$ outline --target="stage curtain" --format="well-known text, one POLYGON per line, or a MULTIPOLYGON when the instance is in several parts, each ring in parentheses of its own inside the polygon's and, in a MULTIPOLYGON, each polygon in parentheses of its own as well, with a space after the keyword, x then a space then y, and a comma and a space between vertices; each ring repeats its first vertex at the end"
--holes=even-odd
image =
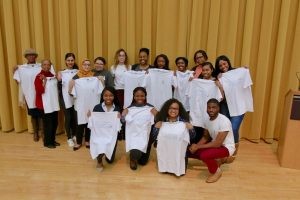
MULTIPOLYGON (((39 54, 38 61, 44 58, 50 58, 54 64, 56 71, 64 69, 64 54, 72 51, 76 56, 76 62, 80 65, 82 59, 87 58, 92 60, 98 56, 104 56, 107 60, 107 69, 114 63, 114 54, 117 49, 123 48, 127 51, 130 63, 137 63, 139 47, 148 47, 151 51, 151 64, 156 55, 163 53, 169 57, 171 69, 175 69, 175 58, 179 56, 186 56, 189 60, 189 68, 194 66, 193 56, 194 52, 199 49, 206 50, 210 61, 214 64, 217 56, 222 55, 227 55, 234 66, 248 66, 254 83, 253 88, 254 106, 255 112, 247 113, 241 127, 241 136, 257 143, 261 138, 270 143, 279 137, 282 118, 284 99, 285 94, 291 89, 298 90, 298 84, 295 72, 300 71, 299 59, 300 33, 300 4, 298 0, 153 0, 8 0, 0 0, 0 88, 2 96, 0 100, 0 122, 2 131, 7 132, 13 130, 17 132, 32 131, 26 110, 18 106, 18 87, 12 76, 14 66, 25 62, 23 55, 24 50, 30 47, 36 49, 39 54)), ((59 130, 64 130, 61 122, 59 130)), ((60 123, 64 117, 60 115, 60 123)))

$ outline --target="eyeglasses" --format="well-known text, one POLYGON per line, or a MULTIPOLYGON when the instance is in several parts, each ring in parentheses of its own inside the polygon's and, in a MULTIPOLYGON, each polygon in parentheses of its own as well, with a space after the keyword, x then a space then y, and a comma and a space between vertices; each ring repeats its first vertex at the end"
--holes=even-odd
POLYGON ((204 58, 203 54, 202 56, 200 56, 196 57, 196 60, 202 58, 204 58))

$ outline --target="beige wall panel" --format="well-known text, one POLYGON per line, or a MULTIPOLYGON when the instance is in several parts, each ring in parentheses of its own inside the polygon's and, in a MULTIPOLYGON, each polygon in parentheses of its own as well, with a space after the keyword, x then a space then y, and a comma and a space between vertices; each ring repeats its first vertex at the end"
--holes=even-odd
MULTIPOLYGON (((286 36, 285 45, 283 53, 282 71, 282 75, 280 85, 280 94, 278 100, 278 104, 279 106, 276 115, 275 132, 274 134, 276 138, 280 135, 280 129, 282 121, 282 118, 284 106, 283 107, 285 95, 291 88, 289 86, 289 73, 285 73, 285 71, 291 71, 291 66, 292 52, 294 39, 295 35, 297 15, 298 5, 299 7, 299 2, 295 0, 291 0, 291 2, 288 10, 287 23, 287 29, 286 36)), ((273 134, 268 136, 271 138, 273 134)))
MULTIPOLYGON (((93 59, 98 55, 94 55, 94 49, 93 32, 93 11, 92 13, 93 7, 93 2, 91 1, 87 1, 87 5, 86 3, 87 9, 87 17, 86 21, 87 27, 86 26, 87 30, 87 57, 91 59, 93 59)), ((99 45, 101 44, 96 44, 99 45)))
POLYGON ((240 66, 241 64, 242 55, 243 39, 245 22, 246 8, 246 0, 241 0, 237 1, 239 2, 238 21, 237 28, 237 32, 235 40, 236 44, 236 50, 234 53, 234 60, 232 60, 233 62, 236 66, 240 66))
MULTIPOLYGON (((236 45, 237 39, 236 41, 238 29, 239 11, 240 1, 231 0, 227 0, 225 1, 221 1, 221 6, 220 10, 221 14, 220 18, 221 22, 224 18, 226 21, 219 31, 219 38, 218 43, 217 56, 220 55, 226 54, 234 64, 235 58, 236 45)), ((210 61, 214 62, 214 59, 210 61)))
POLYGON ((178 3, 175 3, 171 4, 170 1, 158 1, 158 8, 157 25, 156 46, 156 55, 162 54, 166 54, 169 58, 170 60, 174 60, 174 59, 177 54, 178 40, 179 20, 178 12, 180 8, 178 3), (163 11, 168 10, 168 13, 163 11))
POLYGON ((257 95, 254 96, 255 117, 252 122, 250 131, 246 137, 250 139, 259 139, 261 131, 263 119, 264 106, 266 106, 264 101, 266 90, 267 79, 265 78, 270 71, 268 66, 270 62, 270 51, 272 51, 271 47, 272 37, 272 32, 269 30, 272 30, 274 24, 273 22, 274 18, 275 6, 274 2, 269 2, 265 1, 263 7, 263 13, 261 26, 262 28, 260 34, 260 40, 258 52, 258 58, 256 74, 253 75, 256 79, 255 86, 253 89, 253 93, 257 95), (264 68, 259 66, 266 66, 264 68))
POLYGON ((219 22, 220 8, 220 0, 212 0, 211 2, 209 18, 209 24, 207 32, 208 32, 207 45, 207 52, 210 59, 213 60, 217 57, 218 38, 219 26, 218 27, 219 22))
POLYGON ((119 1, 119 46, 115 50, 111 56, 112 60, 111 58, 112 65, 114 62, 114 55, 116 50, 120 48, 124 48, 126 51, 127 47, 127 25, 127 6, 128 2, 127 0, 119 1))
POLYGON ((81 15, 77 16, 77 12, 76 8, 77 6, 75 1, 73 0, 69 0, 69 21, 70 35, 69 33, 70 41, 70 48, 72 52, 76 55, 76 59, 79 66, 81 61, 78 54, 78 49, 77 36, 78 38, 77 29, 77 17, 81 17, 79 16, 81 15))
MULTIPOLYGON (((293 47, 291 55, 291 62, 290 67, 291 65, 290 71, 288 77, 289 77, 289 81, 288 88, 292 89, 293 90, 298 90, 298 87, 300 87, 300 80, 298 83, 298 80, 296 76, 296 72, 300 73, 300 66, 299 61, 300 55, 300 51, 298 50, 300 46, 300 7, 299 9, 300 3, 299 5, 297 8, 298 8, 295 31, 294 33, 295 37, 293 43, 293 47)), ((299 75, 300 77, 300 74, 299 75)))
POLYGON ((93 40, 94 46, 93 51, 94 57, 97 55, 102 55, 103 43, 103 39, 102 41, 103 36, 102 23, 102 5, 101 1, 97 0, 93 0, 93 40))
MULTIPOLYGON (((170 68, 172 69, 176 69, 175 60, 178 55, 187 55, 187 48, 188 28, 188 18, 190 14, 188 8, 190 7, 191 1, 189 0, 180 0, 179 2, 179 6, 177 14, 174 15, 178 15, 177 18, 176 29, 178 30, 174 30, 177 32, 177 47, 174 55, 171 56, 173 57, 169 57, 170 61, 170 68)), ((168 48, 165 53, 168 55, 168 48)))
MULTIPOLYGON (((127 51, 131 64, 137 63, 138 51, 141 47, 147 47, 151 49, 150 62, 151 64, 157 54, 164 53, 170 58, 170 68, 175 68, 174 59, 178 56, 185 56, 189 58, 189 68, 194 66, 193 55, 196 50, 201 49, 206 50, 210 61, 214 64, 216 56, 223 54, 227 55, 234 66, 249 65, 253 81, 253 91, 255 113, 247 113, 241 128, 241 136, 257 141, 261 137, 270 142, 274 136, 279 137, 276 131, 280 125, 280 118, 282 111, 282 96, 287 89, 298 87, 295 72, 300 70, 296 62, 300 55, 296 49, 299 45, 299 0, 284 1, 280 0, 214 0, 210 1, 202 0, 119 0, 47 0, 19 0, 9 1, 3 0, 0 7, 2 42, 1 47, 5 69, 4 77, 11 77, 12 66, 25 62, 23 55, 24 50, 30 47, 36 48, 39 54, 38 62, 45 57, 50 57, 58 71, 64 68, 64 55, 68 52, 75 52, 79 66, 83 58, 93 59, 97 56, 104 56, 108 62, 108 68, 112 64, 115 51, 122 47, 127 51)), ((18 107, 17 100, 17 84, 10 78, 7 88, 8 103, 2 103, 9 109, 14 128, 18 131, 26 130, 26 112, 18 107)), ((0 110, 1 123, 3 127, 8 123, 3 123, 3 114, 0 110)), ((29 119, 28 124, 29 132, 31 132, 31 124, 29 119)))
POLYGON ((203 17, 203 13, 204 9, 203 10, 204 5, 204 1, 202 0, 193 0, 192 3, 191 11, 190 16, 191 14, 190 28, 190 32, 189 36, 187 53, 189 60, 189 68, 191 68, 194 66, 193 55, 198 49, 205 48, 201 46, 201 36, 208 30, 203 29, 202 25, 204 21, 202 15, 203 17))
POLYGON ((44 29, 48 29, 48 34, 49 40, 48 38, 49 43, 48 46, 45 46, 45 49, 49 49, 49 55, 46 55, 46 58, 49 58, 52 62, 56 71, 57 72, 59 68, 57 66, 58 60, 56 59, 56 55, 60 55, 61 53, 59 50, 58 46, 56 46, 55 33, 55 29, 56 29, 55 25, 54 8, 53 2, 49 1, 48 2, 47 8, 48 10, 48 27, 44 29))
POLYGON ((44 13, 42 11, 42 4, 41 0, 34 0, 32 3, 33 24, 34 37, 33 40, 35 41, 35 45, 34 46, 39 54, 39 58, 42 59, 45 57, 45 48, 43 28, 43 17, 44 13))
POLYGON ((14 5, 17 5, 18 9, 17 11, 17 15, 15 15, 15 22, 13 23, 17 23, 20 26, 16 26, 14 27, 19 29, 17 30, 16 31, 16 40, 18 41, 16 45, 17 45, 17 51, 18 63, 22 64, 25 60, 23 53, 26 48, 30 47, 30 36, 29 23, 28 18, 29 20, 28 10, 28 6, 27 1, 18 0, 14 5))
POLYGON ((280 85, 282 76, 283 68, 285 67, 284 52, 286 49, 285 45, 286 45, 287 36, 288 20, 290 8, 291 1, 287 0, 282 6, 280 17, 279 31, 277 41, 276 54, 274 59, 275 59, 274 71, 272 79, 271 98, 267 124, 266 137, 268 137, 268 135, 273 135, 275 134, 276 116, 278 109, 282 109, 282 105, 279 105, 281 92, 280 94, 280 85))
POLYGON ((156 53, 156 49, 157 43, 156 44, 157 36, 157 16, 158 10, 157 12, 158 2, 160 0, 152 0, 152 16, 151 33, 152 37, 151 38, 151 44, 152 56, 151 60, 154 61, 156 53))
POLYGON ((102 43, 102 55, 105 57, 109 56, 108 55, 108 48, 109 42, 107 38, 108 38, 108 22, 109 24, 108 14, 109 10, 108 9, 108 0, 103 0, 102 3, 102 43))
MULTIPOLYGON (((25 117, 24 112, 24 110, 18 106, 18 87, 16 83, 12 78, 13 71, 13 67, 17 65, 16 53, 15 34, 14 26, 13 21, 13 17, 12 2, 10 1, 3 1, 3 20, 4 26, 1 26, 1 32, 4 34, 1 38, 5 38, 6 50, 6 59, 1 59, 2 61, 6 60, 6 65, 8 70, 7 70, 10 78, 9 79, 9 84, 11 85, 10 90, 11 88, 11 93, 6 94, 7 96, 11 95, 11 110, 10 114, 13 114, 13 121, 15 126, 14 127, 16 132, 20 132, 26 130, 27 128, 24 118, 25 117)), ((7 107, 10 107, 10 105, 6 104, 7 107)), ((9 113, 2 113, 6 115, 9 113)), ((2 126, 4 126, 4 123, 2 123, 2 126)))
POLYGON ((108 66, 110 66, 113 62, 113 56, 115 52, 119 47, 120 49, 119 37, 119 33, 120 29, 119 24, 119 7, 118 0, 109 0, 108 2, 108 6, 107 10, 109 11, 108 14, 108 33, 109 33, 107 38, 108 42, 108 61, 109 59, 108 66))
POLYGON ((59 17, 58 18, 58 29, 59 35, 60 51, 61 53, 57 56, 60 56, 60 59, 61 61, 57 67, 57 69, 62 70, 65 68, 65 64, 64 60, 65 58, 65 54, 69 52, 73 52, 73 51, 70 46, 70 39, 71 35, 70 28, 70 23, 69 14, 70 16, 69 9, 69 1, 67 0, 61 0, 57 1, 58 5, 58 9, 56 12, 59 17))
MULTIPOLYGON (((82 0, 76 0, 76 17, 77 21, 76 22, 77 26, 76 30, 77 32, 77 36, 78 52, 79 66, 81 66, 81 63, 84 58, 87 58, 87 34, 86 15, 87 17, 86 8, 86 1, 82 0)), ((91 59, 93 58, 88 58, 91 59)))
POLYGON ((136 44, 135 19, 135 4, 133 0, 129 0, 127 1, 126 12, 126 29, 124 30, 122 30, 122 32, 126 30, 126 47, 125 51, 126 51, 129 58, 129 62, 131 65, 135 63, 136 58, 137 54, 136 49, 136 44))
MULTIPOLYGON (((253 57, 252 57, 254 50, 251 49, 255 47, 254 42, 255 38, 258 38, 258 34, 255 32, 257 27, 256 24, 257 26, 256 14, 259 12, 256 10, 258 7, 258 3, 255 1, 247 1, 246 6, 245 22, 244 29, 243 41, 242 52, 241 66, 249 66, 251 67, 250 71, 252 79, 253 79, 253 75, 252 74, 254 70, 255 66, 251 65, 251 61, 255 58, 253 57)), ((244 118, 242 125, 241 124, 240 137, 243 137, 247 135, 248 135, 251 130, 249 128, 251 123, 252 115, 251 113, 247 113, 244 118)), ((254 112, 256 110, 255 106, 254 108, 254 112)), ((252 95, 255 96, 255 94, 252 95)))
MULTIPOLYGON (((142 35, 141 46, 144 47, 151 48, 151 43, 152 27, 152 12, 151 14, 152 8, 152 1, 150 0, 143 0, 142 3, 142 33, 141 31, 142 35)), ((152 54, 151 49, 150 50, 150 57, 152 54)), ((151 60, 150 61, 151 63, 151 60)))
MULTIPOLYGON (((0 112, 1 130, 5 132, 13 130, 14 126, 13 120, 13 116, 10 110, 11 110, 11 99, 10 95, 3 95, 0 99, 0 112)), ((9 89, 9 80, 7 79, 11 78, 11 76, 9 68, 5 67, 5 60, 3 48, 2 36, 1 31, 2 31, 0 26, 0 90, 2 94, 10 94, 9 89)))

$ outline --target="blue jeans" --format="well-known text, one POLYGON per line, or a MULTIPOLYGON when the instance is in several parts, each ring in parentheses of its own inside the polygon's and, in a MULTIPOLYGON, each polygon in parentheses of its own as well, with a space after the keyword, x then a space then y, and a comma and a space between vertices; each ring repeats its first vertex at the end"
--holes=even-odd
POLYGON ((234 137, 235 144, 236 143, 240 142, 239 141, 239 129, 241 124, 244 117, 244 114, 242 114, 242 115, 230 117, 230 119, 232 126, 234 137))

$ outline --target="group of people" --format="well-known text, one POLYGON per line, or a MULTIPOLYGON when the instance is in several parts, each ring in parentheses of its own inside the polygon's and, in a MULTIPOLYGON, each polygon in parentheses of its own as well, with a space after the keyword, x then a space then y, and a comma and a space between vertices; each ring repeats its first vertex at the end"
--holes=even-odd
POLYGON ((169 67, 169 58, 164 54, 157 55, 152 66, 149 62, 149 49, 141 48, 139 52, 139 63, 130 66, 126 52, 123 48, 116 51, 114 64, 109 70, 105 67, 106 61, 102 56, 94 59, 94 67, 89 59, 84 59, 79 67, 75 61, 75 56, 72 52, 65 55, 65 69, 56 73, 50 60, 45 58, 39 65, 36 61, 38 55, 34 49, 28 49, 23 53, 28 62, 14 68, 14 79, 20 84, 19 100, 26 103, 34 131, 33 137, 34 141, 39 141, 41 125, 42 120, 44 146, 48 148, 55 148, 60 145, 55 139, 58 120, 57 115, 61 107, 64 112, 65 120, 65 129, 68 144, 75 152, 82 147, 84 138, 86 148, 90 149, 91 157, 97 160, 97 170, 103 171, 103 157, 109 163, 114 162, 118 139, 125 139, 126 150, 130 155, 130 168, 135 171, 139 165, 145 165, 148 161, 152 145, 156 147, 159 172, 173 173, 180 176, 186 173, 188 157, 202 160, 208 167, 210 174, 205 182, 209 183, 217 181, 221 177, 222 172, 219 166, 224 163, 230 163, 235 159, 239 142, 239 128, 246 112, 253 111, 251 88, 252 83, 248 67, 233 68, 228 57, 223 55, 218 57, 214 66, 208 60, 208 56, 204 50, 195 51, 194 58, 195 66, 188 71, 188 59, 184 57, 178 57, 175 61, 177 70, 171 71, 169 67))

